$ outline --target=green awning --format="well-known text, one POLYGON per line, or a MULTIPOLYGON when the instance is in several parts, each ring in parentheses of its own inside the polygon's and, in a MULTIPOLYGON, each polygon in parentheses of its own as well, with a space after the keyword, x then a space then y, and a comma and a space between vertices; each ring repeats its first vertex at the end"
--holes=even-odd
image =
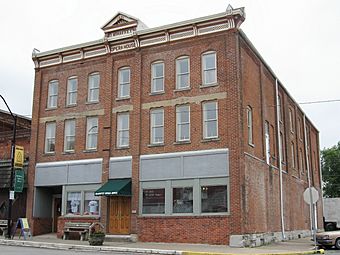
POLYGON ((111 179, 107 182, 95 192, 95 195, 98 196, 131 196, 131 178, 126 178, 128 179, 111 179))

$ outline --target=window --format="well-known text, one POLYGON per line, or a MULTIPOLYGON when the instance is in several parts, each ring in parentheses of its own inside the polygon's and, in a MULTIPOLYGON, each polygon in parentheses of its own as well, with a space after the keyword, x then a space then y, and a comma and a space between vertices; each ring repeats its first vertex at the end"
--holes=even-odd
POLYGON ((119 75, 118 73, 119 78, 118 93, 118 97, 121 98, 126 98, 130 96, 130 68, 126 67, 124 68, 119 69, 119 75))
POLYGON ((47 108, 55 108, 57 107, 58 93, 58 81, 56 80, 49 82, 48 93, 48 97, 47 108))
POLYGON ((68 192, 67 194, 67 198, 66 213, 69 214, 80 215, 81 211, 81 192, 68 192))
POLYGON ((72 77, 68 79, 67 88, 67 103, 66 101, 67 106, 76 105, 77 101, 77 90, 78 82, 77 77, 72 77))
POLYGON ((183 187, 179 188, 173 188, 173 213, 193 213, 193 188, 191 187, 183 187))
POLYGON ((71 152, 75 150, 75 120, 73 119, 71 120, 66 120, 65 123, 64 140, 64 151, 68 152, 72 151, 71 152))
POLYGON ((279 121, 283 122, 282 121, 282 109, 281 105, 282 107, 281 97, 279 94, 277 98, 278 102, 277 101, 278 106, 277 104, 278 110, 278 117, 279 121))
POLYGON ((100 77, 99 73, 92 73, 94 74, 90 74, 88 80, 88 102, 98 102, 99 100, 99 91, 100 77))
POLYGON ((157 62, 152 64, 152 69, 151 74, 152 72, 152 78, 151 93, 162 92, 164 91, 164 62, 157 62))
POLYGON ((211 213, 226 212, 228 211, 227 194, 227 187, 228 186, 225 185, 221 186, 202 186, 201 189, 201 212, 204 213, 211 213))
POLYGON ((165 190, 164 188, 162 189, 143 189, 143 214, 164 214, 165 212, 165 190))
POLYGON ((280 148, 281 158, 281 162, 284 162, 285 161, 284 148, 284 144, 283 135, 281 131, 280 133, 280 146, 281 144, 280 148))
POLYGON ((300 140, 302 140, 302 136, 303 132, 302 129, 301 120, 302 119, 298 118, 298 135, 300 140))
POLYGON ((299 154, 299 169, 302 174, 304 172, 303 165, 303 153, 301 148, 300 147, 299 154))
POLYGON ((117 115, 117 147, 125 147, 129 146, 129 113, 121 113, 117 115))
POLYGON ((54 122, 48 122, 47 124, 46 122, 46 126, 45 143, 45 153, 50 153, 55 152, 55 141, 56 127, 56 123, 54 122))
POLYGON ((203 85, 217 84, 217 77, 216 58, 216 53, 214 52, 207 52, 202 55, 202 60, 203 80, 203 85))
POLYGON ((265 147, 266 159, 266 163, 269 164, 270 164, 270 133, 269 124, 266 120, 265 123, 265 147))
POLYGON ((84 192, 84 215, 99 215, 99 197, 94 195, 94 192, 92 191, 86 191, 88 192, 84 192))
POLYGON ((179 89, 184 89, 190 87, 190 72, 189 61, 189 57, 181 57, 176 60, 176 88, 179 89))
POLYGON ((164 109, 160 108, 156 109, 151 110, 151 143, 154 144, 160 144, 164 142, 164 109))
POLYGON ((203 127, 204 139, 214 138, 218 137, 218 119, 217 102, 207 102, 203 104, 203 127))
POLYGON ((254 144, 253 141, 253 114, 252 109, 249 105, 247 108, 247 124, 248 140, 248 144, 252 145, 254 144))
POLYGON ((86 149, 91 150, 96 149, 97 147, 98 128, 98 117, 88 117, 87 120, 87 128, 86 145, 86 149))
POLYGON ((291 158, 292 168, 295 168, 295 151, 294 144, 292 141, 291 146, 291 158))
POLYGON ((66 214, 71 215, 95 215, 93 216, 99 215, 99 210, 100 206, 99 197, 98 197, 94 195, 94 191, 72 191, 66 193, 66 214))
POLYGON ((289 109, 289 115, 290 129, 291 132, 294 133, 294 118, 293 111, 290 107, 289 109))
POLYGON ((177 141, 189 141, 190 139, 190 109, 189 105, 182 105, 176 107, 176 125, 177 141))

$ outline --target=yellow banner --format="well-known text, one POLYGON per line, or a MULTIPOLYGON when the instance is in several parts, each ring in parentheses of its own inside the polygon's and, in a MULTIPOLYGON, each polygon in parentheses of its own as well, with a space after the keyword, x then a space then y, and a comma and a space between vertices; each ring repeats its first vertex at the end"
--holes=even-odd
POLYGON ((23 227, 23 229, 29 229, 29 226, 27 218, 21 218, 23 227))
POLYGON ((15 150, 14 165, 15 168, 23 168, 24 160, 24 147, 20 146, 15 146, 15 150))

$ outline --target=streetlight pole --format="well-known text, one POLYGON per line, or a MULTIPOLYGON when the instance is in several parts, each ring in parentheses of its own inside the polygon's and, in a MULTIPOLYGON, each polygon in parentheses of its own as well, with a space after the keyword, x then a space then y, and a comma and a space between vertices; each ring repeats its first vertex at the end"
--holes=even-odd
POLYGON ((17 116, 13 114, 8 105, 6 101, 2 95, 0 95, 1 98, 4 102, 12 117, 14 121, 13 130, 13 136, 11 146, 11 169, 10 180, 9 189, 8 200, 7 223, 7 238, 11 240, 11 227, 12 209, 12 201, 13 197, 11 197, 13 190, 14 169, 14 162, 15 150, 16 136, 16 132, 17 116))

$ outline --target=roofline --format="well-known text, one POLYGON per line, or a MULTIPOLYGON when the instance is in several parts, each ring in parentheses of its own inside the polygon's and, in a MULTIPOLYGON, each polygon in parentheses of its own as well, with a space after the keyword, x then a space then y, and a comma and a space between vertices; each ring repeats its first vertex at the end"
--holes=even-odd
POLYGON ((281 87, 284 91, 297 106, 300 111, 306 116, 306 118, 308 121, 319 134, 319 131, 315 126, 313 122, 308 118, 306 114, 302 109, 298 102, 294 99, 288 91, 283 85, 283 84, 280 80, 276 75, 272 69, 267 63, 256 48, 250 40, 243 31, 242 29, 239 29, 239 33, 240 35, 245 41, 248 45, 253 51, 256 55, 261 61, 274 78, 277 79, 278 82, 281 87))
MULTIPOLYGON (((193 24, 197 23, 211 20, 230 16, 237 15, 245 16, 244 7, 234 9, 230 12, 227 11, 219 13, 201 17, 174 23, 166 25, 153 28, 149 28, 135 32, 134 35, 140 36, 171 29, 173 29, 193 24)), ((61 53, 66 51, 70 51, 75 50, 86 47, 96 46, 102 44, 106 42, 105 38, 87 42, 68 46, 47 51, 41 52, 37 52, 32 55, 33 58, 38 58, 61 53)), ((125 38, 133 37, 129 36, 125 38)), ((113 39, 109 41, 114 41, 113 39)), ((131 15, 127 15, 131 17, 131 15)), ((118 12, 121 13, 123 12, 118 12)))
POLYGON ((115 15, 110 18, 101 28, 102 29, 104 29, 115 17, 119 15, 123 15, 131 19, 133 19, 137 21, 141 21, 140 22, 142 21, 137 18, 131 15, 125 13, 121 11, 118 11, 115 15))
MULTIPOLYGON (((33 120, 30 118, 19 114, 13 113, 14 115, 20 118, 25 119, 29 121, 33 120)), ((8 115, 11 115, 10 112, 0 109, 0 112, 8 115)))

